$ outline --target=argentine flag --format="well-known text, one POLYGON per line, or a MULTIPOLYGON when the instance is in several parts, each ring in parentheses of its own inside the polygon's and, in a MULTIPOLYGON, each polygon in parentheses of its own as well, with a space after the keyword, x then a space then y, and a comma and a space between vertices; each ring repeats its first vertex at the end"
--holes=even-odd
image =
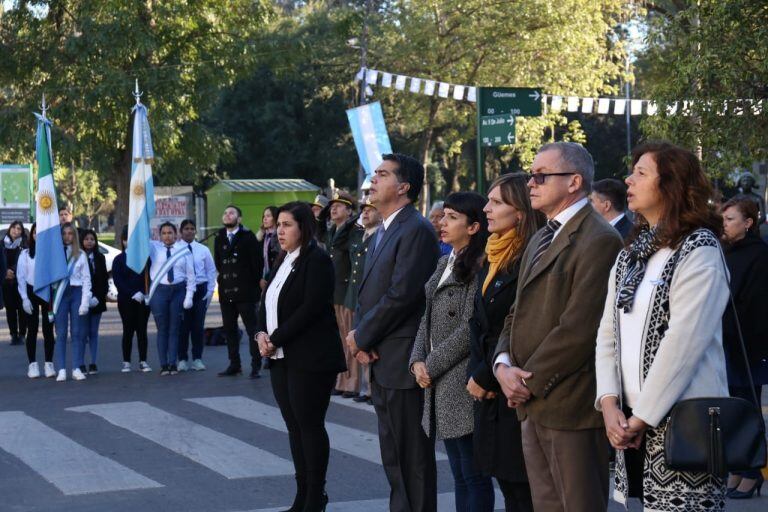
POLYGON ((130 188, 127 260, 127 264, 134 272, 139 273, 143 271, 151 250, 150 232, 150 219, 154 216, 155 210, 152 169, 154 157, 146 107, 140 102, 133 108, 134 114, 132 149, 132 166, 130 188))
POLYGON ((366 174, 366 178, 362 188, 370 188, 370 180, 373 173, 382 161, 382 155, 392 153, 391 146, 380 102, 375 102, 351 109, 346 111, 358 155, 366 174))
POLYGON ((53 173, 53 161, 50 130, 51 122, 43 115, 35 114, 37 120, 36 157, 38 164, 38 176, 36 200, 36 227, 37 231, 36 246, 36 260, 34 280, 35 286, 34 293, 46 302, 50 301, 50 286, 67 277, 67 264, 59 222, 58 211, 53 173))

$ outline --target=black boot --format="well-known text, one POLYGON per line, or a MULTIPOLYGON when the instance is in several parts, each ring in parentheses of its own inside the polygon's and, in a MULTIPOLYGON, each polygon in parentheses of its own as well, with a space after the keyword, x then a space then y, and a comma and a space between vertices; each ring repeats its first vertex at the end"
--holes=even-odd
POLYGON ((12 335, 10 345, 20 345, 22 344, 21 339, 19 335, 12 335))
POLYGON ((302 512, 325 512, 329 499, 325 491, 325 481, 313 483, 309 482, 307 486, 307 498, 302 512))
POLYGON ((242 371, 240 366, 234 366, 230 365, 227 369, 223 371, 218 373, 218 376, 234 376, 242 374, 242 371))
POLYGON ((297 489, 295 498, 293 503, 290 508, 286 510, 280 512, 303 512, 305 504, 307 491, 306 482, 304 478, 296 474, 296 487, 297 489))

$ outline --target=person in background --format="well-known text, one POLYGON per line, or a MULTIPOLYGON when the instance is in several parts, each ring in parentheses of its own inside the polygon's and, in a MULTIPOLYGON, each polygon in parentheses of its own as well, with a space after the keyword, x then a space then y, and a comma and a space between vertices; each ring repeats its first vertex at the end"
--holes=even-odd
MULTIPOLYGON (((68 335, 71 335, 72 356, 72 378, 79 381, 87 379, 81 368, 84 364, 84 346, 83 337, 91 295, 91 285, 90 274, 85 254, 81 251, 77 231, 71 223, 65 223, 61 228, 68 269, 67 283, 62 292, 56 291, 57 295, 61 292, 61 300, 55 314, 55 359, 58 370, 56 381, 62 382, 67 380, 66 365, 66 351, 68 335)), ((63 284, 59 283, 59 291, 63 284)))
POLYGON ((488 233, 486 216, 483 210, 486 202, 484 197, 474 192, 456 192, 446 197, 441 225, 441 239, 453 247, 450 255, 441 257, 433 274, 425 286, 426 311, 421 320, 409 363, 412 372, 425 394, 422 427, 427 435, 444 441, 454 479, 456 512, 492 512, 494 508, 494 492, 491 478, 478 470, 473 459, 473 400, 466 390, 466 376, 470 353, 470 324, 477 285, 476 277, 481 268, 488 233))
MULTIPOLYGON (((758 221, 759 211, 758 205, 751 196, 736 196, 725 203, 722 208, 724 249, 726 262, 730 276, 730 289, 734 300, 749 363, 749 370, 745 364, 739 335, 732 307, 726 307, 723 319, 723 340, 730 396, 741 398, 753 403, 755 394, 761 400, 762 385, 768 384, 768 288, 768 245, 760 238, 758 221), (747 372, 751 374, 756 389, 751 390, 747 372)), ((758 496, 764 479, 759 470, 731 473, 727 484, 728 496, 733 499, 751 499, 757 490, 758 496)))
POLYGON ((191 219, 186 219, 180 224, 181 238, 177 243, 177 247, 189 251, 192 255, 195 277, 195 288, 192 307, 184 310, 184 316, 181 328, 178 352, 179 357, 178 370, 183 371, 190 369, 197 371, 201 371, 206 369, 202 359, 204 345, 203 340, 205 320, 207 309, 214 292, 216 281, 216 268, 209 249, 195 240, 196 232, 195 222, 191 219), (192 342, 192 364, 188 365, 190 335, 192 342))
POLYGON ((325 427, 325 418, 330 400, 330 394, 338 373, 345 370, 343 352, 333 309, 334 277, 333 264, 328 254, 318 247, 312 236, 317 224, 307 203, 291 202, 279 208, 277 233, 282 252, 261 301, 258 316, 258 333, 256 337, 261 354, 272 358, 270 376, 273 392, 288 431, 297 487, 296 497, 288 512, 323 512, 328 502, 325 485, 330 450, 328 434, 325 427))
POLYGON ((6 267, 5 274, 2 284, 2 291, 7 321, 11 336, 11 345, 20 345, 26 333, 26 316, 22 307, 21 297, 18 291, 18 284, 16 275, 18 258, 21 252, 26 246, 26 237, 22 221, 15 220, 11 223, 3 240, 3 250, 6 267))
POLYGON ((609 178, 597 181, 593 185, 592 192, 590 195, 590 200, 595 210, 608 222, 617 230, 624 240, 627 240, 632 227, 632 223, 626 214, 627 186, 618 179, 609 178))
POLYGON ((196 288, 196 282, 192 254, 187 250, 176 245, 177 229, 172 222, 164 222, 159 228, 161 242, 153 241, 151 247, 151 255, 150 278, 153 284, 158 283, 154 293, 148 300, 157 329, 157 346, 161 369, 161 376, 174 375, 178 373, 177 362, 181 326, 185 310, 191 309, 196 288), (172 259, 176 261, 163 270, 165 262, 172 259))
POLYGON ((36 224, 33 224, 30 230, 28 248, 22 251, 18 258, 16 275, 18 284, 18 292, 22 300, 22 307, 27 316, 27 322, 26 347, 29 363, 27 374, 29 378, 38 378, 41 374, 36 358, 37 337, 40 317, 42 314, 43 322, 44 360, 44 374, 46 378, 56 377, 53 361, 55 342, 52 323, 48 315, 49 308, 48 303, 39 298, 34 292, 34 283, 36 244, 36 224))
POLYGON ((263 274, 264 263, 257 239, 254 233, 242 225, 242 211, 236 206, 230 205, 225 208, 222 218, 223 227, 219 231, 214 240, 214 260, 218 274, 218 293, 224 330, 227 340, 229 359, 229 366, 218 376, 234 376, 243 373, 239 351, 240 337, 238 326, 238 316, 242 319, 248 336, 251 361, 250 379, 260 378, 261 358, 255 339, 257 304, 262 291, 258 284, 263 274))
MULTIPOLYGON (((344 301, 345 307, 354 311, 357 305, 359 287, 372 237, 381 223, 381 216, 375 206, 371 203, 369 198, 362 204, 360 217, 362 222, 363 229, 353 230, 350 236, 349 250, 351 266, 349 283, 344 301)), ((359 365, 358 378, 359 395, 353 401, 370 403, 370 367, 366 365, 359 365)))
MULTIPOLYGON (((728 396, 727 380, 722 341, 722 316, 729 299, 728 277, 718 238, 723 226, 722 221, 709 204, 711 187, 698 159, 692 152, 665 142, 641 145, 633 150, 631 175, 627 178, 629 207, 636 215, 637 223, 630 244, 620 252, 610 273, 607 295, 597 337, 595 361, 597 390, 593 405, 603 413, 604 433, 617 452, 614 499, 626 505, 629 497, 641 497, 645 509, 663 512, 692 512, 721 511, 725 509, 725 481, 707 472, 672 470, 665 461, 665 440, 670 412, 677 403, 690 398, 728 396)), ((696 439, 698 443, 707 443, 708 439, 696 439)))
POLYGON ((126 253, 128 233, 128 227, 124 225, 120 240, 122 252, 113 259, 112 270, 112 277, 118 293, 117 304, 122 323, 122 348, 123 360, 121 372, 126 373, 131 371, 131 357, 133 336, 136 335, 139 360, 139 370, 146 373, 153 371, 147 362, 148 339, 147 332, 147 326, 151 308, 145 303, 145 293, 146 289, 145 274, 148 281, 148 268, 141 274, 135 273, 126 263, 126 253))
POLYGON ((311 209, 316 220, 316 227, 315 238, 321 248, 325 248, 325 242, 327 238, 327 233, 329 228, 328 223, 328 211, 327 207, 329 202, 328 198, 323 194, 317 194, 314 200, 310 205, 311 209))
POLYGON ((437 201, 433 203, 429 213, 428 218, 434 229, 439 241, 441 256, 447 255, 451 253, 452 249, 451 245, 445 242, 440 239, 441 223, 444 213, 444 201, 437 201))
POLYGON ((268 279, 280 252, 280 248, 276 233, 276 228, 278 209, 276 206, 269 206, 264 209, 261 228, 257 231, 256 236, 260 246, 264 263, 263 268, 262 277, 259 284, 262 291, 265 289, 268 279))
POLYGON ((475 296, 473 316, 469 323, 471 335, 471 355, 467 370, 467 390, 474 399, 474 461, 484 475, 496 477, 503 495, 507 512, 533 512, 533 507, 524 460, 521 435, 521 425, 514 408, 510 408, 493 373, 493 355, 507 315, 514 305, 522 256, 530 240, 544 223, 544 215, 532 209, 527 185, 528 177, 523 173, 509 173, 501 176, 491 184, 484 210, 487 216, 490 236, 485 249, 485 263, 478 277, 478 289, 475 296))
MULTIPOLYGON (((94 375, 98 373, 97 361, 98 353, 99 327, 102 314, 107 310, 106 301, 109 286, 108 281, 109 277, 107 272, 105 256, 98 249, 98 237, 94 230, 84 230, 81 246, 86 257, 91 280, 91 291, 92 295, 89 301, 89 312, 84 319, 83 330, 83 344, 88 344, 90 352, 90 363, 87 369, 88 374, 94 375)), ((80 369, 83 373, 87 372, 84 364, 80 369)))
MULTIPOLYGON (((325 245, 333 262, 335 279, 334 288, 334 308, 340 335, 344 339, 352 327, 353 310, 346 307, 345 302, 351 271, 351 260, 349 252, 350 242, 353 233, 363 231, 357 223, 357 216, 353 215, 353 198, 345 192, 336 192, 329 202, 328 209, 331 226, 328 232, 325 245)), ((359 364, 349 350, 344 347, 347 371, 339 374, 333 394, 348 398, 357 397, 359 392, 359 364)))

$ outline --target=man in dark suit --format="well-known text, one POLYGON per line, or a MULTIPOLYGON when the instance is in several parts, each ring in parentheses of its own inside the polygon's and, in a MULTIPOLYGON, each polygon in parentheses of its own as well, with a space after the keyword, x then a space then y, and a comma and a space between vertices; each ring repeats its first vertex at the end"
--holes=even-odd
POLYGON ((506 320, 496 351, 494 371, 509 405, 516 408, 522 424, 523 449, 535 510, 551 512, 598 512, 607 510, 609 482, 608 447, 601 416, 594 408, 596 389, 595 366, 595 339, 605 300, 610 270, 622 245, 620 235, 589 205, 588 198, 595 169, 591 155, 579 144, 561 142, 544 145, 533 161, 529 187, 532 207, 546 214, 548 223, 533 236, 522 258, 515 304, 506 320))
POLYGON ((627 187, 623 182, 617 179, 609 178, 598 181, 593 184, 590 200, 595 210, 618 231, 622 238, 626 240, 631 230, 633 224, 626 214, 626 205, 627 187))
POLYGON ((392 512, 435 512, 437 504, 434 441, 425 435, 420 426, 423 406, 423 393, 407 366, 425 304, 424 285, 434 271, 439 257, 439 248, 433 228, 411 204, 418 199, 424 175, 424 167, 417 161, 405 154, 383 155, 384 161, 377 169, 371 183, 370 198, 383 218, 383 223, 377 231, 369 249, 359 290, 354 329, 347 336, 348 347, 362 364, 371 364, 372 400, 377 414, 382 461, 391 487, 390 508, 392 512))
POLYGON ((241 224, 242 211, 236 206, 230 205, 225 208, 222 218, 223 226, 216 235, 214 242, 214 261, 218 274, 218 291, 224 331, 227 341, 229 360, 229 367, 217 375, 222 376, 230 376, 239 375, 242 371, 239 349, 240 338, 238 328, 238 316, 242 319, 248 336, 251 359, 251 378, 258 378, 261 367, 261 358, 255 338, 257 306, 261 289, 258 285, 263 273, 263 255, 254 233, 241 224))

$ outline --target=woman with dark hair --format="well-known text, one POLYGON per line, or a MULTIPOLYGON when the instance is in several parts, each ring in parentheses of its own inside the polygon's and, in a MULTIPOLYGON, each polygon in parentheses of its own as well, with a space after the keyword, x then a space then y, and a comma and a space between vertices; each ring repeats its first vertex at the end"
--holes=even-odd
MULTIPOLYGON (((88 344, 90 352, 90 363, 87 369, 88 374, 93 375, 98 373, 97 361, 98 349, 99 327, 102 313, 106 311, 106 298, 108 291, 108 276, 105 256, 98 250, 98 237, 94 230, 88 229, 83 231, 81 246, 85 254, 92 283, 91 289, 92 295, 89 301, 89 314, 84 318, 83 333, 83 344, 88 344)), ((87 372, 84 364, 80 371, 87 372)))
POLYGON ((427 435, 444 441, 455 483, 456 512, 493 511, 494 493, 491 478, 477 470, 473 460, 473 433, 474 429, 472 397, 466 392, 466 376, 470 353, 470 338, 469 321, 472 316, 478 274, 481 269, 488 233, 488 223, 483 209, 487 199, 475 192, 457 192, 449 195, 445 201, 440 233, 442 241, 451 245, 451 253, 440 258, 435 271, 425 285, 426 309, 417 332, 409 363, 410 368, 418 383, 425 391, 422 426, 427 435))
POLYGON ((278 214, 278 208, 275 206, 267 206, 263 212, 261 228, 257 231, 256 236, 263 258, 264 264, 262 278, 259 283, 262 290, 266 288, 267 283, 280 251, 280 247, 276 233, 276 226, 278 214))
MULTIPOLYGON (((755 394, 760 401, 763 384, 768 384, 768 324, 765 319, 768 315, 768 246, 760 237, 758 221, 759 215, 758 205, 751 197, 742 195, 731 199, 722 206, 723 224, 723 236, 726 264, 730 274, 730 284, 749 362, 749 369, 745 364, 738 331, 732 308, 727 307, 723 319, 723 338, 730 395, 753 403, 755 394), (748 371, 750 372, 755 386, 754 390, 750 387, 748 371)), ((727 484, 728 496, 733 499, 748 499, 760 491, 764 479, 759 470, 732 473, 727 484)))
POLYGON ((2 285, 2 291, 7 321, 11 336, 11 345, 19 345, 26 332, 26 317, 23 311, 21 297, 18 291, 17 272, 17 263, 20 253, 26 246, 26 237, 22 221, 14 220, 9 226, 3 241, 3 250, 6 263, 6 273, 2 285))
POLYGON ((333 307, 334 277, 333 264, 328 254, 317 246, 314 236, 316 221, 307 203, 292 202, 280 207, 277 219, 277 236, 282 250, 261 300, 257 321, 258 332, 256 338, 261 355, 271 358, 270 375, 273 391, 288 430, 291 452, 296 473, 297 493, 289 512, 318 512, 325 509, 328 499, 324 489, 329 456, 329 440, 325 425, 325 417, 337 374, 345 370, 344 356, 333 307))
POLYGON ((22 300, 23 309, 26 314, 27 333, 26 338, 26 347, 29 363, 27 374, 29 378, 36 378, 40 376, 39 366, 36 360, 36 345, 40 315, 43 319, 44 356, 44 374, 47 379, 56 376, 53 360, 55 341, 53 330, 53 325, 48 315, 49 308, 48 303, 39 298, 34 292, 36 237, 36 224, 33 224, 30 230, 28 248, 22 251, 18 258, 16 275, 18 284, 18 292, 22 300))
POLYGON ((493 372, 493 357, 505 320, 515 301, 521 258, 531 238, 545 222, 544 215, 532 209, 527 184, 529 177, 523 173, 509 173, 501 176, 491 184, 484 210, 488 219, 489 238, 485 248, 485 263, 478 277, 477 291, 474 298, 474 312, 469 324, 471 336, 471 354, 467 372, 467 390, 474 399, 474 460, 479 470, 485 475, 496 477, 503 494, 506 512, 532 512, 533 506, 523 456, 520 424, 515 409, 508 407, 507 401, 493 372))
POLYGON ((641 497, 645 507, 657 511, 722 511, 725 505, 725 482, 719 477, 706 473, 673 470, 666 465, 664 440, 670 412, 678 402, 691 398, 729 396, 722 342, 722 316, 729 298, 728 278, 719 243, 722 221, 709 205, 712 190, 696 156, 692 152, 662 141, 641 146, 633 151, 633 170, 627 179, 629 208, 636 214, 635 229, 628 246, 620 252, 610 276, 606 302, 597 337, 596 356, 596 408, 602 411, 608 440, 616 450, 615 499, 626 504, 627 497, 641 497))
POLYGON ((131 371, 131 356, 133 335, 136 334, 138 352, 139 356, 139 370, 143 372, 152 372, 151 368, 147 362, 147 352, 148 346, 147 327, 150 309, 145 302, 146 287, 144 273, 137 273, 127 266, 127 257, 126 253, 128 233, 128 227, 124 226, 121 234, 120 243, 122 252, 113 260, 112 269, 112 277, 118 293, 117 298, 117 304, 122 323, 122 348, 123 360, 121 372, 126 373, 131 371))

